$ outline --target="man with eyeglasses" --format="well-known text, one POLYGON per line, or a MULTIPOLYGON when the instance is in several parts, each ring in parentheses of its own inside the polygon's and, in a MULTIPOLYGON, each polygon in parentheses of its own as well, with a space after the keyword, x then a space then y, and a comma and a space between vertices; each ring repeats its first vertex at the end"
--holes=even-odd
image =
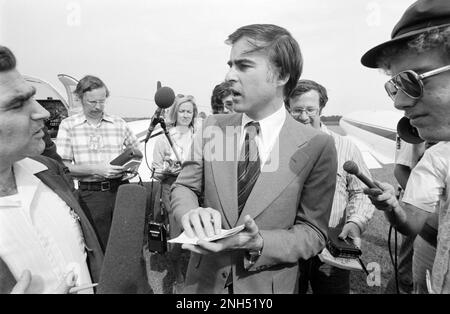
POLYGON ((97 77, 88 75, 80 80, 74 92, 81 101, 83 110, 81 113, 74 115, 63 120, 60 125, 57 137, 57 148, 58 152, 74 177, 79 180, 79 190, 81 201, 85 211, 95 228, 103 249, 106 249, 117 191, 120 185, 129 182, 123 179, 125 173, 122 166, 111 165, 110 161, 131 147, 139 150, 139 144, 136 137, 129 128, 124 120, 119 117, 110 115, 104 112, 106 102, 109 95, 109 91, 105 84, 97 77))
POLYGON ((430 213, 438 213, 439 219, 437 248, 428 291, 436 293, 450 293, 450 194, 450 120, 450 2, 445 0, 419 0, 408 8, 392 31, 392 39, 369 50, 360 60, 366 67, 383 69, 393 77, 385 84, 386 91, 393 100, 396 108, 405 112, 405 116, 410 119, 411 125, 417 128, 420 137, 427 141, 439 143, 428 149, 420 161, 412 171, 401 204, 397 201, 393 187, 389 184, 376 182, 382 192, 381 196, 376 189, 366 190, 375 206, 384 211, 388 221, 404 234, 413 235, 421 232, 430 213))
MULTIPOLYGON (((358 166, 361 172, 370 178, 370 173, 357 147, 349 140, 329 130, 320 120, 321 113, 328 100, 327 91, 323 86, 314 81, 302 79, 298 81, 297 85, 291 93, 287 102, 288 110, 297 121, 322 131, 333 137, 337 153, 337 171, 336 186, 330 218, 328 226, 339 230, 342 239, 351 238, 357 246, 361 245, 361 236, 373 214, 374 208, 367 196, 363 194, 364 185, 356 178, 343 170, 343 164, 348 160, 353 160, 358 166)), ((299 293, 307 293, 309 283, 314 294, 348 294, 350 290, 350 271, 325 264, 320 259, 318 255, 306 261, 300 261, 299 293)))
POLYGON ((211 98, 211 107, 214 114, 223 114, 234 113, 231 86, 230 82, 223 82, 217 85, 216 85, 213 91, 211 98))

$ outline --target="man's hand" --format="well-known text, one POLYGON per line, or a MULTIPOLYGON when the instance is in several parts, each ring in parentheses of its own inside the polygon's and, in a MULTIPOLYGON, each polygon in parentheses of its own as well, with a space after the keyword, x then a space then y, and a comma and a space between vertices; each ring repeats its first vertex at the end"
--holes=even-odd
POLYGON ((352 222, 349 222, 345 224, 343 229, 340 235, 339 234, 339 238, 343 239, 350 238, 352 239, 354 244, 359 248, 361 248, 361 231, 358 225, 352 222))
POLYGON ((364 189, 364 193, 367 194, 373 205, 378 209, 387 212, 391 212, 395 208, 400 206, 395 195, 395 190, 393 186, 387 183, 381 183, 375 180, 374 183, 379 189, 364 189))
POLYGON ((112 165, 108 163, 100 163, 95 165, 95 174, 99 175, 103 177, 108 178, 118 177, 123 174, 125 170, 123 166, 113 165, 112 165))
POLYGON ((263 248, 263 238, 259 233, 259 229, 254 220, 248 215, 244 219, 245 225, 245 229, 237 234, 230 237, 213 242, 207 242, 203 240, 199 240, 197 245, 183 244, 182 248, 201 254, 207 254, 216 253, 228 250, 235 250, 240 249, 257 251, 263 248))
POLYGON ((221 214, 217 210, 210 208, 205 208, 200 207, 191 210, 181 217, 181 222, 182 226, 187 236, 192 238, 196 236, 200 239, 213 236, 219 234, 221 229, 221 214))
MULTIPOLYGON (((56 289, 50 293, 55 294, 67 294, 69 291, 69 289, 75 286, 77 277, 72 270, 62 279, 60 281, 56 289)), ((27 293, 27 291, 30 285, 32 280, 32 276, 30 270, 24 270, 21 276, 11 292, 11 294, 23 294, 27 293)))

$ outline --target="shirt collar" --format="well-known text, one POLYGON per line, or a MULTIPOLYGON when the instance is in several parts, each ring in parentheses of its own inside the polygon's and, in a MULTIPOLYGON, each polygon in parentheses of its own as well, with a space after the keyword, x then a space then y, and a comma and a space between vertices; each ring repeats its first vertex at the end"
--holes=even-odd
POLYGON ((47 166, 37 161, 30 158, 25 158, 21 160, 17 162, 16 161, 16 166, 33 175, 40 172, 47 170, 48 170, 47 166))
POLYGON ((14 163, 14 170, 18 193, 10 196, 0 198, 0 208, 9 208, 20 207, 24 205, 30 205, 35 193, 37 184, 39 181, 38 177, 33 176, 37 173, 44 171, 48 169, 45 165, 39 162, 29 158, 25 158, 14 163))
MULTIPOLYGON (((271 136, 269 135, 274 133, 273 130, 280 128, 284 124, 286 117, 286 110, 284 105, 272 114, 265 118, 258 121, 260 125, 261 132, 261 136, 264 141, 266 139, 271 136)), ((243 113, 241 126, 244 128, 246 124, 255 120, 251 119, 246 113, 243 113)), ((277 135, 279 134, 274 134, 277 135)))

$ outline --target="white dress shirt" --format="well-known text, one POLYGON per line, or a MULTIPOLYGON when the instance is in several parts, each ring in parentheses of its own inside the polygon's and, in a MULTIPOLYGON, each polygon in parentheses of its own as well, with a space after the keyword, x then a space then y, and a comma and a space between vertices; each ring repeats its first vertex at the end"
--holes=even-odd
MULTIPOLYGON (((34 174, 46 170, 46 166, 32 159, 27 158, 15 163, 13 167, 18 193, 7 197, 0 197, 0 256, 6 263, 17 280, 25 269, 31 270, 32 280, 28 293, 48 293, 53 291, 68 272, 72 269, 77 276, 77 285, 90 284, 91 280, 86 261, 86 256, 84 242, 80 225, 75 214, 60 197, 38 179, 34 174)), ((93 289, 87 289, 79 293, 93 293, 93 289)))
POLYGON ((247 123, 255 121, 260 123, 260 133, 256 136, 255 140, 258 147, 258 151, 261 163, 261 171, 271 171, 276 170, 276 167, 271 167, 270 165, 273 160, 270 159, 278 156, 278 151, 273 151, 279 149, 279 146, 275 146, 278 142, 279 133, 286 119, 286 110, 284 104, 278 110, 269 116, 261 120, 257 121, 253 120, 244 113, 242 117, 240 139, 241 149, 245 138, 244 135, 244 128, 247 123))

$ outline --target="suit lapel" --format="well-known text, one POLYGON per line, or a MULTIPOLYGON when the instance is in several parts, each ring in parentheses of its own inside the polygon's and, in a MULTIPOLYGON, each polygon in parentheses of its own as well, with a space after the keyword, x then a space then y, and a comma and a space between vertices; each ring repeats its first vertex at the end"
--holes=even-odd
POLYGON ((42 182, 52 189, 59 197, 65 201, 68 206, 77 211, 79 207, 79 203, 73 195, 72 193, 68 193, 66 188, 63 190, 62 188, 67 186, 67 184, 64 180, 60 175, 56 175, 48 171, 44 171, 35 174, 35 176, 39 178, 42 182))
POLYGON ((218 147, 224 148, 222 153, 216 155, 223 158, 216 160, 212 159, 211 164, 214 181, 220 201, 222 206, 225 219, 229 227, 234 226, 238 218, 237 186, 237 163, 239 155, 239 149, 240 129, 242 118, 242 114, 235 114, 228 120, 224 121, 223 125, 219 125, 223 136, 215 136, 214 141, 210 141, 216 146, 216 152, 218 147))
POLYGON ((298 148, 308 143, 305 137, 299 130, 299 124, 287 114, 286 120, 280 131, 279 137, 272 150, 270 158, 265 164, 240 216, 235 226, 243 223, 245 215, 249 215, 253 218, 255 218, 270 205, 303 168, 307 163, 309 156, 298 148))

